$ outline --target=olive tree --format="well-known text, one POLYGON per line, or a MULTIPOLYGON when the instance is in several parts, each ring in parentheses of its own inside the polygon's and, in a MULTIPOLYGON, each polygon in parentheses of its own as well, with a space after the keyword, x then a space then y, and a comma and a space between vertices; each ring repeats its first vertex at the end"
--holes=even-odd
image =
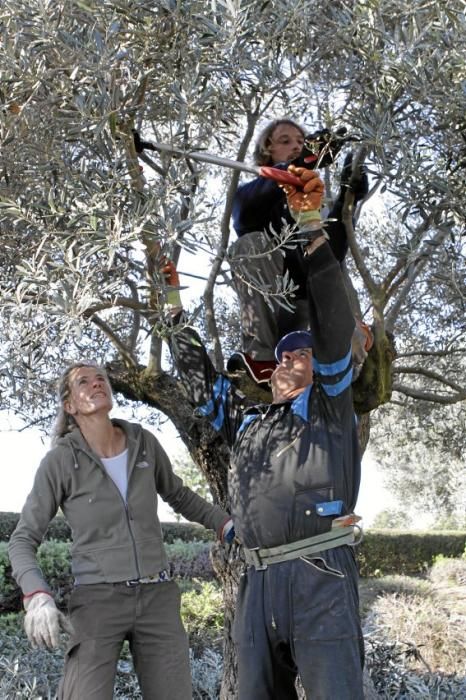
MULTIPOLYGON (((204 290, 195 313, 219 371, 224 367, 223 320, 217 309, 219 283, 229 284, 228 249, 232 200, 240 175, 190 158, 189 152, 204 151, 247 161, 255 130, 271 117, 289 114, 308 128, 345 126, 354 138, 355 161, 367 163, 372 188, 366 202, 355 212, 351 195, 346 196, 345 215, 351 253, 347 260, 348 282, 356 313, 372 323, 376 342, 360 393, 359 410, 367 412, 388 401, 410 407, 411 403, 454 404, 466 399, 464 321, 464 249, 466 137, 465 106, 465 18, 462 0, 442 4, 432 0, 414 0, 407 6, 399 0, 313 0, 160 0, 101 0, 4 0, 0 17, 0 177, 2 404, 35 421, 50 419, 49 397, 58 368, 67 360, 89 355, 108 364, 114 390, 169 417, 207 480, 215 499, 228 506, 226 478, 229 451, 205 421, 194 418, 188 395, 164 360, 163 341, 172 331, 166 312, 169 292, 162 271, 164 259, 190 254, 192 260, 208 258, 204 290), (134 130, 150 143, 165 143, 187 155, 135 149, 134 130)), ((231 551, 216 563, 225 588, 227 645, 222 697, 235 697, 234 655, 229 640, 238 553, 231 551)), ((338 164, 324 172, 329 196, 338 190, 338 164)), ((291 290, 285 286, 279 291, 289 303, 291 290)))

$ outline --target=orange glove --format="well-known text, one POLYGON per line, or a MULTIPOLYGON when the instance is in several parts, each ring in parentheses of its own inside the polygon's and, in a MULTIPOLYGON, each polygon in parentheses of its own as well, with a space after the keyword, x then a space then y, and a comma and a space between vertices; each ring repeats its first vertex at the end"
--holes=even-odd
POLYGON ((172 261, 165 257, 162 260, 162 266, 161 270, 165 277, 166 283, 169 286, 175 287, 179 287, 180 283, 179 276, 175 265, 172 261))
POLYGON ((165 257, 162 260, 161 271, 164 275, 168 289, 166 297, 168 307, 172 310, 176 310, 181 309, 182 306, 180 294, 179 290, 180 284, 179 276, 174 262, 165 257))
POLYGON ((294 185, 284 184, 283 188, 286 194, 289 208, 291 214, 301 228, 311 222, 316 222, 313 227, 321 223, 320 210, 322 203, 324 191, 324 184, 316 171, 291 165, 287 168, 291 173, 299 177, 302 183, 302 188, 298 188, 294 185))
POLYGON ((362 332, 364 336, 365 340, 364 345, 364 349, 367 353, 371 349, 374 343, 374 336, 371 329, 367 324, 360 320, 356 318, 356 323, 359 328, 362 332))

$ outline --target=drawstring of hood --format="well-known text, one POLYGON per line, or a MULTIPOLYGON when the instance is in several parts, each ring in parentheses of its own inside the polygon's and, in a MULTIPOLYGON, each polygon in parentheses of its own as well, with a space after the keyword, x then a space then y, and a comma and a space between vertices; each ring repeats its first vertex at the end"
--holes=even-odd
POLYGON ((69 446, 70 448, 72 453, 73 461, 73 466, 75 470, 79 469, 79 464, 77 458, 76 452, 74 447, 71 441, 70 442, 69 446))
MULTIPOLYGON (((82 451, 90 457, 100 461, 98 456, 93 454, 91 449, 84 440, 79 428, 75 429, 60 439, 71 449, 73 466, 75 470, 79 469, 79 463, 77 453, 78 449, 82 451), (82 441, 84 444, 80 445, 78 441, 82 441)), ((131 439, 136 442, 140 439, 140 443, 136 457, 142 456, 142 459, 138 460, 134 465, 140 468, 146 468, 150 466, 147 460, 146 442, 142 426, 137 425, 137 432, 133 435, 123 427, 126 425, 135 425, 133 424, 127 424, 126 421, 117 421, 114 423, 123 429, 126 435, 128 444, 131 439)))

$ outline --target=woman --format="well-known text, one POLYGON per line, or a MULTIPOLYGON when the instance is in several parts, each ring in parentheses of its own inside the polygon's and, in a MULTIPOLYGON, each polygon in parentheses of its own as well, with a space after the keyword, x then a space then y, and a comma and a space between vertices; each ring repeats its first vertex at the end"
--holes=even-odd
POLYGON ((25 628, 29 639, 36 646, 56 647, 59 641, 59 628, 70 630, 69 622, 56 608, 51 591, 37 565, 36 553, 49 523, 60 507, 72 530, 72 570, 76 583, 70 599, 71 637, 59 692, 62 700, 111 700, 117 663, 123 641, 128 639, 144 700, 192 700, 187 638, 180 617, 180 592, 168 574, 168 566, 157 509, 158 493, 178 513, 211 529, 230 540, 232 533, 232 523, 227 513, 217 506, 213 506, 187 488, 173 472, 168 457, 154 436, 139 425, 108 418, 113 403, 110 384, 105 371, 93 363, 79 363, 68 368, 62 376, 59 387, 59 409, 53 447, 43 459, 9 546, 13 574, 24 594, 25 628))

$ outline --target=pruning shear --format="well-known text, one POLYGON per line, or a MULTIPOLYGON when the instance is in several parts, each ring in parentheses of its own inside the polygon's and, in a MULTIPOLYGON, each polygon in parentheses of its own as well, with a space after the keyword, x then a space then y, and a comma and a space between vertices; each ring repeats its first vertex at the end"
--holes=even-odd
MULTIPOLYGON (((136 152, 140 154, 145 150, 150 150, 172 154, 199 161, 250 173, 271 179, 280 184, 290 184, 302 188, 302 181, 293 173, 271 166, 259 166, 214 155, 204 151, 191 151, 180 149, 168 144, 143 141, 134 129, 133 133, 136 152)), ((322 129, 305 136, 302 152, 292 163, 297 166, 313 169, 321 167, 325 167, 333 162, 345 142, 357 140, 355 138, 346 136, 347 130, 344 126, 333 133, 326 129, 322 129)))

